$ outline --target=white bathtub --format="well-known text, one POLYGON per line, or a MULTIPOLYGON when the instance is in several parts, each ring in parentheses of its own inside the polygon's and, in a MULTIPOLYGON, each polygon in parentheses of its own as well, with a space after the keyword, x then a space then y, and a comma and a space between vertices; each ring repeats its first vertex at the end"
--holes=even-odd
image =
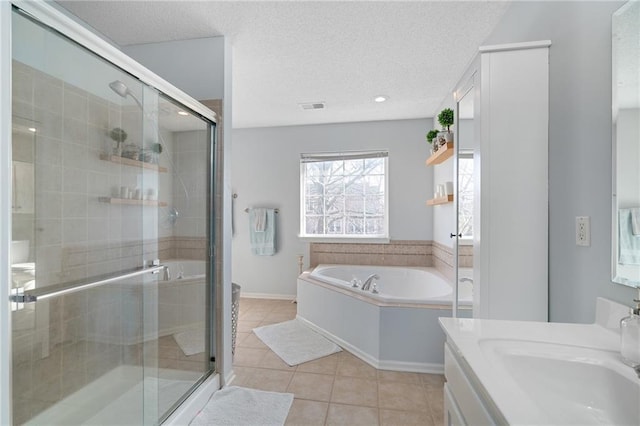
MULTIPOLYGON (((383 302, 411 303, 422 304, 451 304, 452 287, 445 277, 434 268, 372 266, 356 265, 318 265, 310 274, 311 278, 352 291, 357 295, 362 295, 383 302), (352 281, 355 279, 362 283, 373 273, 380 277, 372 281, 376 283, 378 294, 352 287, 352 281)), ((466 304, 470 303, 471 289, 467 284, 461 288, 460 300, 466 304)))
MULTIPOLYGON (((311 327, 375 367, 381 369, 434 373, 443 373, 444 357, 443 351, 445 336, 438 324, 438 317, 451 317, 452 285, 434 268, 418 268, 351 265, 320 265, 312 271, 303 273, 298 279, 297 293, 298 309, 297 317, 311 327), (352 287, 351 282, 354 278, 363 282, 372 274, 377 274, 380 278, 376 279, 378 294, 352 287)), ((471 285, 463 283, 460 300, 463 307, 471 305, 471 285)), ((463 311, 460 316, 469 316, 470 311, 463 311)))

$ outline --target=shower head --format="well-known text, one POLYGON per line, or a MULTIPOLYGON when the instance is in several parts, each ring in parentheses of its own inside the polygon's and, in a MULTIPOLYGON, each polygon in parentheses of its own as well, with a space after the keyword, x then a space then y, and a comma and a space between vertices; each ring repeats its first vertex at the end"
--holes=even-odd
POLYGON ((124 98, 130 93, 128 88, 125 83, 119 80, 117 80, 110 83, 109 82, 109 87, 120 96, 124 98))
POLYGON ((110 83, 109 82, 109 87, 116 93, 120 96, 124 98, 131 96, 141 109, 142 108, 142 104, 137 98, 131 91, 125 83, 119 80, 116 80, 110 83))

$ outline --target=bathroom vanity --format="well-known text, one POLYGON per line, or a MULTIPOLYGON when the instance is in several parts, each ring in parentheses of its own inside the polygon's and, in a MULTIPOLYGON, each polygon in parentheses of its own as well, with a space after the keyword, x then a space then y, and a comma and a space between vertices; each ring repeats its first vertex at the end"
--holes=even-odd
POLYGON ((575 324, 440 318, 440 323, 447 336, 445 347, 445 425, 510 424, 535 424, 539 425, 566 424, 597 425, 606 424, 640 424, 640 379, 632 368, 621 362, 620 349, 619 320, 628 314, 628 307, 598 297, 595 324, 575 324))

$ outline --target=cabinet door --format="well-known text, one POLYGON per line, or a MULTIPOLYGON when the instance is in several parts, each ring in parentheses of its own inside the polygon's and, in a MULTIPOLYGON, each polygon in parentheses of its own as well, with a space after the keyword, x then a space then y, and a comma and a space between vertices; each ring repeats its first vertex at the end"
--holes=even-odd
POLYGON ((466 424, 454 398, 447 384, 445 382, 444 389, 444 411, 445 415, 444 424, 446 426, 462 426, 466 425, 466 424))

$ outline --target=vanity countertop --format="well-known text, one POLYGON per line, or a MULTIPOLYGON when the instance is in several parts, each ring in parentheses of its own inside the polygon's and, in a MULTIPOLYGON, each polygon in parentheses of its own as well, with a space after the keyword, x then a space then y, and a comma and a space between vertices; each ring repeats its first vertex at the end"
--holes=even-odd
MULTIPOLYGON (((480 395, 493 404, 494 416, 511 424, 562 424, 575 419, 572 414, 586 411, 584 407, 601 413, 590 413, 595 423, 610 419, 606 403, 603 407, 587 405, 582 401, 572 401, 576 394, 575 389, 594 389, 586 392, 608 392, 618 394, 619 389, 609 389, 595 388, 592 375, 592 371, 611 373, 621 382, 625 390, 632 389, 632 395, 640 388, 640 382, 632 368, 623 364, 620 355, 620 336, 617 330, 619 319, 626 315, 627 307, 599 298, 597 302, 596 324, 548 323, 534 322, 452 318, 440 318, 440 322, 447 336, 447 341, 480 395)), ((606 379, 602 383, 608 385, 612 380, 606 379)))

